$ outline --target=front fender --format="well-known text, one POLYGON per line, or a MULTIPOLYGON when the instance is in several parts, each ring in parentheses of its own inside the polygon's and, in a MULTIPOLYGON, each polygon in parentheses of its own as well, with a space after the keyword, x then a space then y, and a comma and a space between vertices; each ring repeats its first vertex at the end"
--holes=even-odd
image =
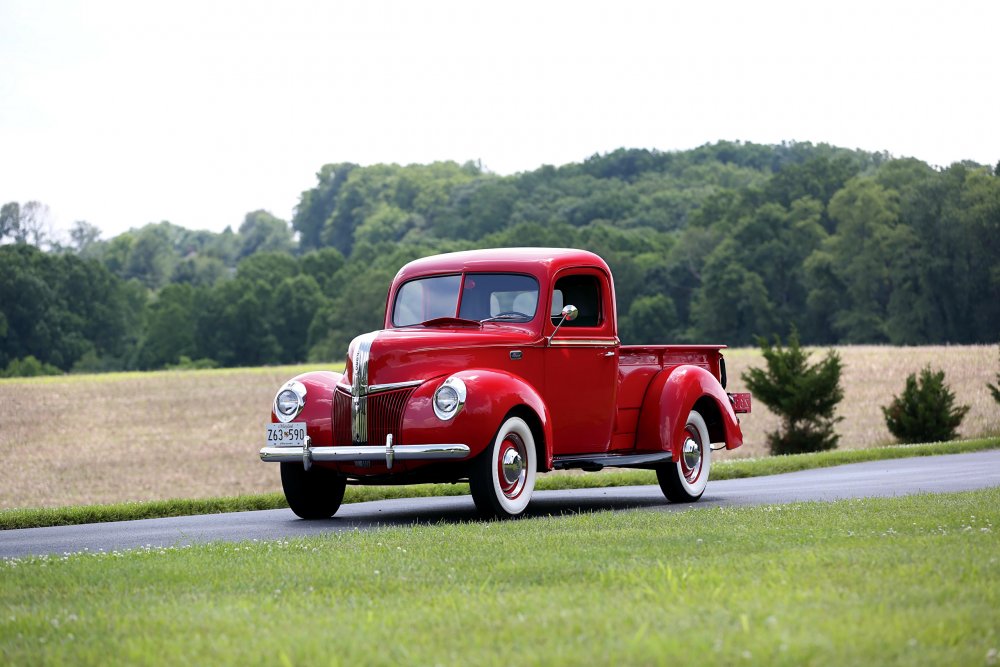
POLYGON ((724 441, 728 450, 742 445, 743 436, 728 396, 716 378, 703 368, 689 365, 681 365, 673 368, 661 370, 652 380, 645 393, 638 423, 637 450, 671 451, 674 461, 679 460, 680 450, 671 444, 682 442, 688 414, 697 406, 708 424, 710 436, 713 442, 724 441))
POLYGON ((505 416, 516 408, 524 405, 536 415, 543 436, 545 469, 550 469, 552 462, 552 440, 551 421, 548 408, 535 388, 519 376, 502 371, 487 369, 469 369, 426 382, 414 392, 405 410, 401 438, 405 444, 459 443, 470 446, 470 457, 476 456, 488 446, 505 416), (433 394, 448 377, 459 377, 467 386, 467 400, 462 410, 452 420, 442 421, 436 416, 432 408, 433 394))
MULTIPOLYGON (((306 388, 305 404, 302 411, 295 421, 305 421, 307 425, 307 432, 312 442, 312 446, 328 447, 333 445, 332 403, 335 388, 342 377, 341 373, 326 371, 314 371, 301 374, 291 379, 302 383, 306 388)), ((271 422, 279 421, 274 413, 272 404, 271 422)))

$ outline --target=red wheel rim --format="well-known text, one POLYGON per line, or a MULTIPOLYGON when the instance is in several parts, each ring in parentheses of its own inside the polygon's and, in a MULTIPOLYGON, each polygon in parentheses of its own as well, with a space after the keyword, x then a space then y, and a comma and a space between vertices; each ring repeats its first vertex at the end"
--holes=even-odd
POLYGON ((500 492, 508 499, 513 500, 520 496, 524 488, 527 475, 526 463, 527 453, 523 440, 516 433, 507 433, 500 444, 497 459, 497 479, 500 492))

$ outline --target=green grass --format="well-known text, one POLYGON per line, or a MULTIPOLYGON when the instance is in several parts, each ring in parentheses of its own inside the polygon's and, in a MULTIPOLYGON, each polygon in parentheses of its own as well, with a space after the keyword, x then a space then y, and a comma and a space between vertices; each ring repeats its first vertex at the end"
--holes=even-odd
MULTIPOLYGON (((184 499, 53 508, 31 508, 0 511, 0 530, 49 526, 132 520, 203 514, 286 508, 287 504, 282 494, 273 493, 210 499, 184 499)), ((711 479, 717 480, 753 477, 859 462, 921 456, 963 453, 1000 448, 1000 437, 974 440, 816 453, 754 459, 729 460, 716 463, 712 468, 711 479)), ((548 490, 626 486, 656 484, 655 472, 645 470, 609 470, 592 474, 543 476, 538 479, 536 490, 548 490)), ((352 486, 347 488, 344 503, 352 503, 397 498, 465 495, 469 493, 467 484, 428 484, 409 486, 352 486)))
POLYGON ((543 665, 771 664, 784 665, 986 665, 995 660, 1000 638, 1000 489, 955 494, 739 508, 702 508, 684 512, 626 511, 492 523, 446 524, 331 534, 313 538, 0 561, 0 663, 24 664, 543 665))

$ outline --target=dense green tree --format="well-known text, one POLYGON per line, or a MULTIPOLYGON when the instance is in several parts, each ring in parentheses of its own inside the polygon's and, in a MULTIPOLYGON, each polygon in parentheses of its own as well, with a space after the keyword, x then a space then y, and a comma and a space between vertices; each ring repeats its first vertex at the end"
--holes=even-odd
POLYGON ((191 284, 173 284, 165 287, 149 305, 146 321, 145 334, 138 346, 135 364, 140 369, 160 368, 172 364, 178 364, 182 356, 190 358, 198 356, 199 350, 196 338, 195 289, 191 284))
POLYGON ((134 310, 143 306, 131 298, 128 286, 95 261, 82 260, 74 255, 45 253, 30 245, 0 246, 0 314, 0 369, 13 360, 33 356, 43 363, 68 371, 89 350, 100 356, 123 357, 135 324, 134 310))
POLYGON ((179 261, 175 266, 171 278, 171 283, 180 284, 190 284, 196 286, 210 286, 228 276, 229 270, 222 260, 215 257, 195 254, 179 261))
POLYGON ((178 255, 173 246, 170 228, 166 222, 154 225, 147 225, 136 233, 133 241, 130 245, 123 269, 123 278, 135 278, 151 289, 158 289, 166 285, 178 260, 178 255))
POLYGON ((236 277, 241 280, 248 281, 258 281, 266 285, 272 290, 284 279, 293 277, 299 274, 300 270, 298 261, 290 255, 280 252, 261 252, 242 260, 237 267, 236 277))
POLYGON ((276 217, 264 210, 258 210, 247 214, 239 229, 241 243, 239 257, 244 258, 259 252, 284 252, 291 253, 293 249, 292 231, 287 222, 276 217))
POLYGON ((292 224, 293 230, 299 233, 301 248, 307 251, 321 247, 321 237, 326 222, 336 207, 341 188, 350 172, 358 166, 350 163, 324 165, 317 174, 318 186, 302 193, 292 224))
POLYGON ((298 275, 283 280, 276 289, 273 301, 275 305, 271 317, 273 334, 280 344, 281 348, 280 362, 291 363, 307 360, 310 327, 315 316, 326 301, 316 280, 308 275, 298 275))
POLYGON ((300 265, 302 273, 313 278, 324 293, 331 293, 328 289, 334 277, 344 265, 345 260, 342 254, 334 248, 323 248, 305 253, 300 260, 300 265))
MULTIPOLYGON (((844 155, 834 159, 823 156, 812 158, 802 163, 788 166, 778 171, 768 183, 765 192, 767 199, 787 207, 793 202, 803 198, 810 198, 827 205, 833 197, 849 180, 860 172, 863 165, 851 157, 844 155)), ((824 218, 823 222, 828 231, 833 231, 830 220, 824 218)))
MULTIPOLYGON (((899 221, 898 193, 884 188, 872 179, 860 178, 851 181, 831 199, 829 206, 830 215, 838 229, 822 246, 832 259, 831 265, 844 291, 845 305, 834 318, 833 327, 844 342, 888 342, 885 319, 891 290, 891 261, 885 250, 892 231, 899 221)), ((824 290, 829 288, 814 282, 813 287, 824 290)))
POLYGON ((0 365, 31 355, 65 370, 171 365, 208 357, 226 365, 341 357, 347 342, 361 331, 381 327, 386 287, 402 263, 421 255, 480 247, 525 246, 581 247, 602 255, 614 272, 621 336, 625 341, 750 343, 756 335, 786 335, 795 327, 808 343, 885 342, 896 344, 995 342, 1000 326, 1000 178, 994 170, 967 162, 936 169, 918 160, 799 142, 770 145, 720 141, 677 153, 623 148, 576 163, 505 176, 484 172, 478 164, 379 165, 327 164, 318 172, 315 186, 303 192, 291 225, 263 211, 249 212, 238 231, 191 231, 166 222, 139 227, 104 241, 95 226, 80 221, 71 232, 72 253, 46 242, 45 208, 40 204, 11 202, 0 208, 0 242, 45 245, 51 254, 98 260, 107 270, 99 276, 90 265, 63 265, 2 247, 7 263, 0 263, 0 365), (293 334, 282 324, 286 316, 297 322, 293 334))
POLYGON ((680 327, 673 301, 665 293, 639 297, 632 302, 627 312, 622 314, 620 321, 620 334, 623 344, 661 344, 677 339, 680 327))
POLYGON ((696 332, 693 337, 713 342, 725 342, 733 344, 745 344, 766 332, 775 331, 779 325, 775 318, 775 307, 769 298, 763 278, 727 256, 725 249, 731 243, 725 242, 718 253, 711 255, 705 265, 702 285, 692 304, 692 322, 696 332))

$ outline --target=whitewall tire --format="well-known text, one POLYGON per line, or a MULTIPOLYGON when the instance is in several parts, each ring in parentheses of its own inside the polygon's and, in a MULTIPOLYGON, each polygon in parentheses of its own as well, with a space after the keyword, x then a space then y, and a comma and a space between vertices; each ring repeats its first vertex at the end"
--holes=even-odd
POLYGON ((513 518, 523 513, 529 503, 534 488, 537 471, 537 455, 534 438, 528 425, 521 417, 509 417, 503 424, 490 445, 475 461, 470 476, 470 490, 479 513, 487 518, 513 518))
POLYGON ((673 502, 692 502, 698 500, 704 492, 709 478, 712 451, 706 422, 699 412, 692 410, 688 415, 681 441, 672 445, 681 448, 678 461, 665 464, 657 469, 657 476, 660 487, 667 499, 673 502))

